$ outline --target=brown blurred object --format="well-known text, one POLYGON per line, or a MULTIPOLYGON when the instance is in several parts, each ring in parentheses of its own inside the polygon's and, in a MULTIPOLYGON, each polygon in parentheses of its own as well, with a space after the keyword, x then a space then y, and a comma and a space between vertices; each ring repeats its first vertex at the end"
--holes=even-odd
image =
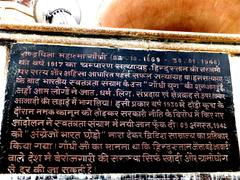
POLYGON ((25 6, 29 7, 33 5, 33 1, 35 0, 0 0, 1 1, 11 2, 15 2, 25 6))
POLYGON ((112 0, 99 15, 99 26, 122 28, 133 28, 144 29, 161 30, 178 31, 222 33, 240 33, 240 0, 112 0))
POLYGON ((35 0, 0 0, 0 23, 5 23, 14 24, 18 23, 29 24, 35 23, 35 21, 33 15, 33 5, 35 0))

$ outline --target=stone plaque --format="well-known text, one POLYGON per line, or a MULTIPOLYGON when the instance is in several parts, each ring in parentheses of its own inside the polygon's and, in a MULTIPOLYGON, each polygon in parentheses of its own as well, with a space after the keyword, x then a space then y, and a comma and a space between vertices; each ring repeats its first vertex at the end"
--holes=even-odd
POLYGON ((2 133, 2 148, 1 173, 48 173, 52 174, 93 173, 148 173, 171 172, 188 172, 235 171, 239 169, 239 153, 235 123, 230 72, 228 55, 217 53, 183 52, 142 50, 93 47, 83 47, 48 45, 20 44, 14 44, 11 48, 2 133))

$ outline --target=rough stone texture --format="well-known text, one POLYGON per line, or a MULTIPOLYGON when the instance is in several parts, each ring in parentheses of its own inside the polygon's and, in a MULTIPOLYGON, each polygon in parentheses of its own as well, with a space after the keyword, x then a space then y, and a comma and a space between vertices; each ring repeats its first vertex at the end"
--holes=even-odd
POLYGON ((198 0, 150 0, 152 1, 146 0, 111 0, 99 18, 99 25, 108 27, 129 28, 150 29, 161 30, 182 31, 201 32, 230 33, 240 33, 240 20, 239 16, 240 2, 237 0, 198 0))

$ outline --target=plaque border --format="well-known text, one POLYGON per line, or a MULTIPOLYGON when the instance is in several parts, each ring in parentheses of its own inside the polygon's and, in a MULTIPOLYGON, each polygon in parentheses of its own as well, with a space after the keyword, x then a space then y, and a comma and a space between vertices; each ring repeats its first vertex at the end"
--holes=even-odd
MULTIPOLYGON (((38 24, 34 25, 18 24, 0 24, 0 46, 7 46, 7 54, 6 61, 9 62, 9 50, 12 43, 48 44, 53 45, 72 45, 76 46, 101 47, 126 48, 129 49, 138 49, 161 50, 195 52, 215 52, 226 53, 230 56, 239 56, 240 52, 240 34, 228 34, 206 33, 179 32, 173 31, 155 31, 151 30, 129 29, 105 28, 98 28, 94 29, 75 27, 67 27, 57 26, 38 24)), ((239 172, 233 172, 235 173, 239 176, 239 172)), ((235 121, 237 121, 236 117, 235 121)))

